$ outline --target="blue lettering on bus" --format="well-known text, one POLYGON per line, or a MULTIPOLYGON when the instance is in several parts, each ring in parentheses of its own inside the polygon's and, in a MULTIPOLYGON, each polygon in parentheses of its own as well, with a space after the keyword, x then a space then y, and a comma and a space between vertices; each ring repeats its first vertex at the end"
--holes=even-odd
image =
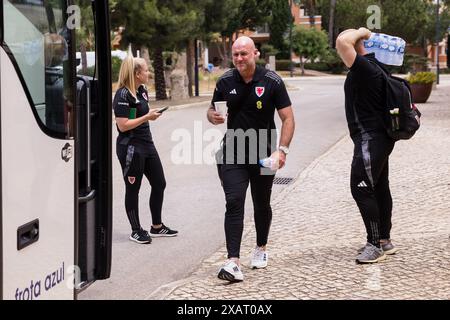
MULTIPOLYGON (((35 281, 31 280, 30 286, 23 289, 16 288, 15 296, 15 300, 29 300, 38 299, 41 294, 41 280, 35 281)), ((64 281, 64 261, 61 267, 57 270, 47 275, 44 279, 44 287, 45 291, 48 291, 55 287, 59 284, 64 281)))

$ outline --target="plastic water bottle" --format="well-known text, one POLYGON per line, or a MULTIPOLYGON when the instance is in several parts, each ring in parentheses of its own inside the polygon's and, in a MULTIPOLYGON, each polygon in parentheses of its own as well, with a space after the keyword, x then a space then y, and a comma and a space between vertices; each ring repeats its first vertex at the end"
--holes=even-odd
MULTIPOLYGON (((379 61, 380 61, 385 64, 389 64, 392 62, 390 61, 392 57, 389 53, 389 37, 386 35, 382 34, 381 36, 380 34, 380 44, 379 57, 379 61)), ((377 53, 375 53, 375 56, 377 56, 377 53)))
POLYGON ((403 65, 404 56, 406 48, 406 44, 405 40, 401 39, 402 38, 397 38, 397 43, 398 43, 396 55, 396 65, 399 66, 403 65))
POLYGON ((374 44, 378 42, 378 34, 374 33, 373 32, 371 36, 368 40, 364 40, 364 46, 367 52, 368 51, 373 51, 374 44))
POLYGON ((367 40, 364 41, 364 47, 368 53, 374 53, 377 60, 384 64, 391 65, 401 66, 403 63, 403 59, 405 50, 406 42, 402 39, 397 37, 393 37, 389 35, 377 33, 372 33, 371 37, 367 40))
POLYGON ((388 49, 387 47, 388 63, 386 64, 392 65, 396 65, 397 61, 397 46, 398 46, 397 42, 397 38, 393 37, 389 38, 388 39, 388 49))
POLYGON ((267 157, 269 158, 266 158, 259 160, 259 165, 262 167, 269 168, 274 171, 278 169, 279 167, 279 159, 276 159, 272 157, 267 157))
MULTIPOLYGON (((365 50, 369 53, 376 53, 380 50, 380 46, 381 42, 380 35, 379 33, 372 33, 369 39, 368 40, 364 40, 364 44, 365 50)), ((380 55, 379 53, 378 56, 380 55)))

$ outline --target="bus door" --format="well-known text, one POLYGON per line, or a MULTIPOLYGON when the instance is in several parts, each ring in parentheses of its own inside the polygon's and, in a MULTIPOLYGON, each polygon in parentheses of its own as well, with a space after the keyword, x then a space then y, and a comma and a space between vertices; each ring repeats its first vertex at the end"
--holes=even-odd
POLYGON ((47 299, 75 299, 77 290, 97 279, 109 278, 111 252, 111 97, 109 66, 109 30, 107 1, 80 0, 73 2, 65 0, 3 0, 0 6, 0 248, 0 298, 22 300, 47 299), (91 12, 94 23, 93 36, 97 53, 95 71, 90 77, 77 75, 76 42, 77 33, 70 21, 71 7, 77 15, 83 6, 95 7, 91 12))
POLYGON ((80 269, 80 282, 77 288, 80 292, 95 280, 108 278, 110 273, 112 234, 112 195, 111 135, 112 119, 110 65, 110 43, 109 12, 107 1, 76 0, 74 2, 80 10, 81 16, 80 29, 77 29, 75 45, 77 61, 76 92, 76 147, 77 153, 76 158, 78 178, 78 211, 76 226, 77 230, 76 264, 80 269))

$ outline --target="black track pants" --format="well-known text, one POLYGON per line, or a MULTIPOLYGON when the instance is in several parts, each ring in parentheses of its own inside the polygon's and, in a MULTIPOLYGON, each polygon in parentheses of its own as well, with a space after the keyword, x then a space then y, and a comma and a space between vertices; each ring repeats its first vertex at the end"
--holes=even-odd
POLYGON ((251 187, 251 192, 254 209, 254 216, 257 239, 257 246, 263 246, 267 244, 272 217, 272 211, 270 203, 274 175, 260 175, 260 167, 257 165, 246 165, 224 164, 220 166, 219 174, 221 178, 226 200, 225 227, 226 242, 228 254, 228 258, 236 257, 240 258, 240 249, 244 223, 244 211, 246 194, 249 183, 251 187))
POLYGON ((367 241, 379 247, 379 239, 390 239, 392 208, 392 199, 389 186, 389 158, 394 146, 394 141, 388 138, 381 137, 367 141, 354 141, 354 153, 351 171, 351 189, 352 195, 358 206, 364 222, 367 233, 367 241))
POLYGON ((139 219, 139 192, 143 176, 145 175, 151 186, 151 191, 149 203, 152 219, 152 224, 156 225, 162 223, 161 218, 161 214, 165 188, 166 184, 163 168, 157 151, 154 146, 150 149, 149 154, 144 155, 137 152, 132 145, 127 146, 117 145, 117 153, 122 169, 124 180, 126 186, 125 203, 126 212, 133 231, 139 230, 141 227, 139 219))

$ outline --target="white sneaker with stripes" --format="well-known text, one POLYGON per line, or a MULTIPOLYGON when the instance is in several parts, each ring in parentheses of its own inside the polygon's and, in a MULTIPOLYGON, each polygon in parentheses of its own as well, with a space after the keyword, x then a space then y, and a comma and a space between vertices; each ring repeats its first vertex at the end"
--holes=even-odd
POLYGON ((151 238, 147 231, 140 229, 142 230, 134 231, 133 231, 129 238, 132 241, 136 242, 140 244, 147 244, 152 242, 151 238))
POLYGON ((253 251, 252 257, 251 260, 251 268, 256 269, 264 268, 267 267, 268 261, 268 252, 259 247, 256 247, 253 251))
POLYGON ((224 265, 220 268, 218 275, 219 279, 231 282, 239 282, 244 280, 244 277, 242 272, 239 266, 232 260, 227 260, 224 265))

